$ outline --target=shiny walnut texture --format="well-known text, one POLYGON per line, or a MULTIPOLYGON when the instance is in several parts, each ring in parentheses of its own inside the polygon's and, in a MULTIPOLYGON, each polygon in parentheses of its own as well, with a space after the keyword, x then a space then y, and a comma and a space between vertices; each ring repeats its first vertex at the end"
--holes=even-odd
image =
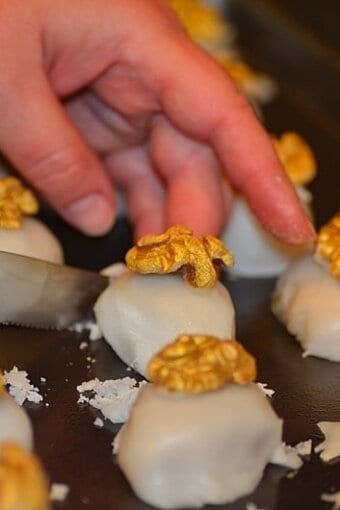
POLYGON ((317 258, 321 258, 329 262, 329 272, 336 278, 340 279, 340 212, 327 224, 321 228, 317 236, 316 245, 316 254, 317 258))
POLYGON ((233 257, 229 250, 225 247, 221 241, 212 236, 205 236, 201 238, 195 237, 189 228, 178 226, 169 228, 165 233, 159 235, 151 234, 142 237, 132 249, 126 254, 126 261, 127 265, 130 270, 144 274, 152 273, 161 274, 168 274, 183 268, 184 278, 189 284, 195 287, 213 287, 217 279, 216 271, 214 263, 229 266, 233 264, 233 257))
POLYGON ((31 191, 23 186, 19 179, 11 176, 0 178, 0 228, 15 229, 21 228, 22 218, 25 215, 32 215, 37 213, 39 208, 37 200, 31 191))
POLYGON ((280 138, 273 137, 273 144, 279 159, 292 183, 296 185, 305 185, 312 181, 316 174, 317 166, 313 153, 311 149, 301 136, 293 132, 288 132, 283 134, 280 138))
POLYGON ((246 384, 252 382, 256 376, 256 365, 255 360, 236 340, 221 340, 213 336, 201 335, 182 335, 166 347, 151 360, 148 367, 148 376, 150 380, 170 391, 189 393, 202 393, 220 389, 229 383, 246 384))
POLYGON ((46 510, 49 508, 48 501, 49 494, 47 481, 39 462, 34 456, 25 452, 18 446, 14 444, 5 444, 0 449, 0 510, 46 510))

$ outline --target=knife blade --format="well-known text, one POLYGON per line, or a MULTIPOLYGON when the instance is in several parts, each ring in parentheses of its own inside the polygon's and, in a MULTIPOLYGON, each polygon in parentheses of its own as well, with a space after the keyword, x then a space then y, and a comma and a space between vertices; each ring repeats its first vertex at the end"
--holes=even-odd
POLYGON ((29 257, 0 251, 0 323, 51 329, 63 329, 84 318, 90 313, 97 298, 109 283, 109 279, 97 273, 64 265, 60 265, 29 257))

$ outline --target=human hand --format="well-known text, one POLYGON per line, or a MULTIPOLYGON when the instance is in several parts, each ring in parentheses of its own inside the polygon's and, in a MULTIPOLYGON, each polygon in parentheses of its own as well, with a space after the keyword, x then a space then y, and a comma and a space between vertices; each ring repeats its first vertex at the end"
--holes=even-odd
POLYGON ((86 233, 93 235, 102 234, 112 226, 115 208, 115 189, 120 188, 126 195, 130 218, 134 224, 136 238, 150 231, 157 232, 172 224, 185 224, 199 233, 217 233, 222 227, 232 201, 232 187, 244 193, 253 210, 265 227, 280 239, 295 243, 309 241, 313 236, 313 229, 305 215, 292 187, 280 166, 268 136, 258 122, 251 108, 224 71, 207 55, 188 39, 172 13, 161 0, 57 0, 0 0, 0 114, 0 149, 21 173, 66 220, 86 233))

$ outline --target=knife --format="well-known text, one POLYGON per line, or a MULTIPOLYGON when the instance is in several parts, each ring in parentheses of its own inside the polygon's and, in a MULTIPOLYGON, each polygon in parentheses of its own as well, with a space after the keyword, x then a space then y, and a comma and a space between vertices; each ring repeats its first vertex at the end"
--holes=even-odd
POLYGON ((60 265, 29 257, 0 251, 0 323, 48 329, 63 329, 78 321, 87 317, 91 311, 99 295, 109 284, 109 279, 97 273, 64 265, 60 265))

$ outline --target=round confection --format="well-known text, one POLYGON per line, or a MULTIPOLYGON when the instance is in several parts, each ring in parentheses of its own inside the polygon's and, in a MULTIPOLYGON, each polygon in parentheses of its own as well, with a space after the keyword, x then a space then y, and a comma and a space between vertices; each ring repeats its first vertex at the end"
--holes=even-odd
POLYGON ((218 391, 197 394, 171 393, 162 388, 150 384, 143 387, 132 410, 129 420, 121 429, 118 447, 118 464, 138 497, 147 503, 160 508, 168 509, 201 507, 206 504, 224 504, 251 493, 259 483, 266 465, 270 460, 274 451, 281 443, 282 422, 276 415, 261 390, 254 384, 243 386, 231 384, 218 391))
POLYGON ((97 322, 104 337, 121 359, 140 373, 145 375, 147 365, 154 354, 180 334, 187 333, 193 333, 208 334, 223 338, 235 338, 235 314, 233 305, 227 289, 219 282, 212 288, 195 288, 186 283, 180 274, 158 275, 142 275, 128 271, 112 281, 99 298, 94 309, 97 322))
POLYGON ((23 217, 21 225, 19 229, 12 229, 0 228, 0 250, 40 259, 59 264, 63 263, 63 253, 60 242, 47 226, 37 219, 29 217, 23 217))
POLYGON ((275 315, 284 323, 291 334, 295 335, 305 351, 305 355, 313 355, 335 361, 340 361, 340 280, 330 275, 325 266, 320 264, 315 261, 312 254, 307 254, 292 262, 278 280, 273 296, 272 309, 275 315))
MULTIPOLYGON (((306 251, 306 247, 302 246, 292 246, 279 241, 265 231, 243 198, 237 197, 234 204, 230 219, 224 232, 221 237, 222 241, 227 245, 234 255, 235 263, 233 267, 228 268, 228 273, 235 276, 244 277, 274 277, 281 273, 290 261, 306 251)), ((309 194, 305 189, 303 193, 299 193, 304 197, 306 208, 308 202, 309 194)))
POLYGON ((14 443, 21 446, 26 451, 31 451, 33 444, 33 436, 32 427, 29 419, 23 408, 16 404, 14 400, 7 394, 0 395, 0 444, 9 443, 14 443))

